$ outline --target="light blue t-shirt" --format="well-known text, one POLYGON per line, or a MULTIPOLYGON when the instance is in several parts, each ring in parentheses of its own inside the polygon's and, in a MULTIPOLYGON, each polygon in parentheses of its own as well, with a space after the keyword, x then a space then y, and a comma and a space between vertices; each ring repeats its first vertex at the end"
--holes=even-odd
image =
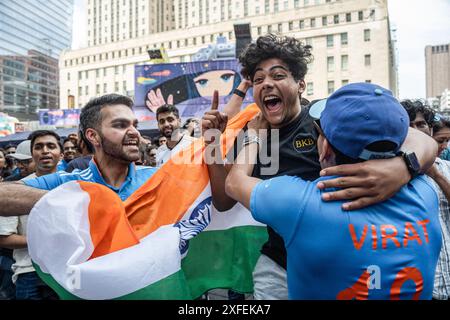
POLYGON ((97 167, 97 166, 93 160, 91 160, 88 168, 82 171, 67 173, 62 171, 32 179, 24 181, 26 185, 37 188, 47 190, 51 190, 59 186, 64 183, 71 181, 83 181, 99 183, 106 186, 118 194, 122 201, 124 201, 150 178, 157 170, 156 168, 146 167, 136 167, 132 162, 129 166, 128 174, 124 182, 120 188, 116 188, 106 183, 97 167))
POLYGON ((66 170, 68 166, 68 162, 67 162, 63 159, 59 161, 57 167, 57 171, 66 171, 66 170))
POLYGON ((438 217, 439 209, 438 197, 433 187, 426 177, 418 177, 399 191, 395 196, 384 202, 364 209, 353 211, 344 211, 340 208, 343 202, 325 202, 321 200, 322 191, 315 186, 322 178, 310 183, 297 177, 284 176, 263 181, 256 186, 251 195, 251 211, 255 219, 272 227, 284 239, 287 251, 288 294, 290 299, 413 299, 431 299, 435 270, 441 246, 441 231, 438 217))

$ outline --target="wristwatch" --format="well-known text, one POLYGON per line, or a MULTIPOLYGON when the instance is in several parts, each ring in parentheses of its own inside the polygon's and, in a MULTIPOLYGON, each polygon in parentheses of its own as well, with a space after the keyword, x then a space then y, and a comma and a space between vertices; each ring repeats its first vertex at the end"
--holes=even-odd
POLYGON ((246 94, 246 93, 236 88, 233 92, 235 94, 242 98, 245 98, 246 94))
POLYGON ((420 164, 415 153, 406 151, 407 152, 399 151, 397 155, 402 157, 403 161, 404 160, 408 170, 411 175, 412 180, 413 179, 417 176, 421 174, 420 169, 420 164))

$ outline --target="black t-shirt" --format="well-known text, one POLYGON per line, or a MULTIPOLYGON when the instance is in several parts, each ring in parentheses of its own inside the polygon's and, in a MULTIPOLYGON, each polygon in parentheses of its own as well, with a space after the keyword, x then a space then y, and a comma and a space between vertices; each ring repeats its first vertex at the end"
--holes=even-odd
MULTIPOLYGON (((279 156, 278 171, 272 175, 265 175, 261 169, 265 167, 270 167, 274 163, 261 164, 258 156, 258 161, 254 168, 252 176, 265 180, 284 175, 297 176, 305 180, 311 181, 317 179, 321 170, 317 147, 317 133, 314 129, 313 120, 309 114, 309 107, 302 107, 302 112, 293 122, 279 130, 279 156)), ((287 264, 286 251, 283 239, 271 228, 267 227, 269 236, 268 240, 263 246, 261 252, 273 260, 285 269, 287 264)), ((268 135, 267 152, 270 157, 272 136, 268 135)), ((263 163, 268 161, 261 161, 263 163)))

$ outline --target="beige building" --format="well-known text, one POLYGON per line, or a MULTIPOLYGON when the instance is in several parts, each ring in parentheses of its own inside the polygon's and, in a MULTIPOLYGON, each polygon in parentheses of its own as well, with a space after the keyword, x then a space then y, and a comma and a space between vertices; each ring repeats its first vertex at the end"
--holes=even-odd
POLYGON ((88 47, 111 43, 136 38, 147 36, 155 33, 167 31, 173 29, 173 23, 172 6, 171 1, 155 0, 88 0, 87 5, 87 22, 88 26, 87 31, 88 47))
POLYGON ((427 98, 437 97, 441 95, 444 90, 450 88, 450 59, 449 44, 444 45, 430 46, 425 47, 426 71, 426 92, 427 98))
POLYGON ((447 89, 443 91, 440 98, 440 111, 446 113, 446 114, 450 114, 450 90, 448 89, 447 89))
MULTIPOLYGON (((61 80, 60 93, 62 108, 74 107, 79 109, 92 97, 113 92, 134 96, 134 65, 149 63, 147 50, 165 47, 171 62, 188 62, 197 51, 214 42, 218 36, 224 36, 234 42, 233 24, 247 22, 251 24, 252 39, 270 32, 297 37, 313 47, 314 61, 310 64, 308 73, 306 77, 307 87, 304 97, 310 100, 325 97, 343 85, 350 82, 370 82, 379 84, 392 90, 397 96, 397 70, 394 43, 391 38, 390 28, 386 0, 290 0, 286 1, 266 0, 240 1, 218 0, 194 0, 188 1, 174 0, 170 18, 175 28, 169 31, 154 33, 149 28, 148 35, 135 37, 132 31, 128 40, 114 41, 79 50, 63 52, 60 61, 60 76, 61 80)), ((102 1, 117 4, 116 0, 102 1)), ((143 0, 133 0, 137 3, 143 0)), ((111 36, 108 32, 106 39, 111 36)))

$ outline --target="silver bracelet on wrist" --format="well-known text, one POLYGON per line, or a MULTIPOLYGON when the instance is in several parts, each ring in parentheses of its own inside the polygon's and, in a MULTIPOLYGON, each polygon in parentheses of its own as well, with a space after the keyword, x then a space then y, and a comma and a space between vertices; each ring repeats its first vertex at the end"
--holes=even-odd
POLYGON ((244 138, 243 145, 244 147, 252 143, 257 143, 259 146, 260 141, 259 137, 255 135, 246 135, 244 138))

